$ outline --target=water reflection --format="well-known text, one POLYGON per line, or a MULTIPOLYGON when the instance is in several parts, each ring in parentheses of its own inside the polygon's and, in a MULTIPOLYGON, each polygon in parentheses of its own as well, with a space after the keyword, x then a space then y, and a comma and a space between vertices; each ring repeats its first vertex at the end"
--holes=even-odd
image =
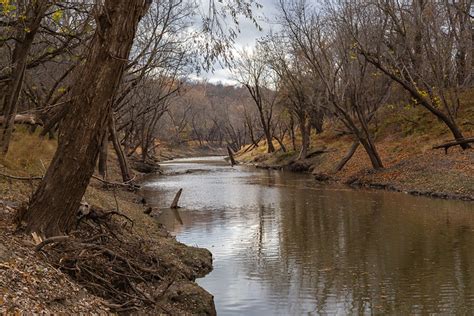
POLYGON ((434 313, 467 314, 474 309, 474 203, 436 200, 386 192, 356 191, 341 187, 329 187, 316 184, 310 177, 274 171, 257 170, 244 167, 230 168, 219 157, 209 160, 182 160, 165 165, 165 171, 172 172, 195 169, 201 172, 151 178, 145 186, 148 200, 162 208, 169 205, 178 188, 184 188, 180 212, 182 225, 171 210, 165 210, 159 219, 185 243, 208 248, 214 253, 214 272, 198 282, 215 296, 216 306, 219 314, 256 314, 385 313, 434 313))

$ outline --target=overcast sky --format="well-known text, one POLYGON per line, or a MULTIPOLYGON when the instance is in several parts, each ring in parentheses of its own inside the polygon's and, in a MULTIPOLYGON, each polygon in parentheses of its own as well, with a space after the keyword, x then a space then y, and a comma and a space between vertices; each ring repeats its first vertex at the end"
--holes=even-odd
MULTIPOLYGON (((259 31, 251 21, 243 18, 239 20, 240 28, 240 33, 235 44, 237 50, 248 47, 253 47, 255 44, 257 39, 263 36, 269 32, 271 28, 275 28, 268 22, 273 20, 277 12, 277 0, 260 0, 259 2, 263 7, 260 9, 253 12, 258 19, 259 24, 263 30, 259 31)), ((220 67, 219 65, 215 65, 215 72, 202 73, 199 77, 191 76, 197 79, 203 80, 207 80, 212 83, 235 84, 235 80, 232 79, 232 75, 229 69, 220 67)))

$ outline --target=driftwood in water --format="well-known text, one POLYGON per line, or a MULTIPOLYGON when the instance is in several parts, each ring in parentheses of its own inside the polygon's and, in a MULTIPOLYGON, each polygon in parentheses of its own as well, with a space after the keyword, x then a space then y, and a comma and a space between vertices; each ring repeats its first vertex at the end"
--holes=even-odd
POLYGON ((178 204, 181 194, 183 190, 182 187, 176 194, 172 203, 170 207, 171 209, 175 209, 179 208, 178 204))
POLYGON ((341 171, 343 168, 352 157, 356 151, 360 143, 358 142, 360 141, 354 141, 350 148, 348 152, 340 161, 335 168, 335 170, 333 171, 337 172, 341 171))
POLYGON ((446 154, 448 153, 448 149, 451 147, 465 144, 474 143, 474 137, 470 137, 472 138, 467 138, 460 140, 451 141, 440 145, 434 146, 433 145, 432 149, 439 149, 444 148, 446 154))
POLYGON ((229 156, 232 168, 235 165, 237 165, 237 163, 234 158, 232 150, 229 148, 231 147, 227 147, 227 149, 229 156))

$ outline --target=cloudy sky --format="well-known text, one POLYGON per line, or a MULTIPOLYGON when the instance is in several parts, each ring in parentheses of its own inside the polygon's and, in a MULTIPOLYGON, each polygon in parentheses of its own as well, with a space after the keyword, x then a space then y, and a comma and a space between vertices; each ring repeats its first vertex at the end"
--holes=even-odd
MULTIPOLYGON (((275 29, 271 22, 274 18, 277 12, 277 0, 260 0, 259 2, 263 7, 260 9, 253 12, 258 19, 259 24, 263 30, 259 31, 252 22, 244 18, 239 19, 240 29, 240 33, 238 38, 236 39, 235 48, 238 51, 244 48, 253 47, 255 44, 257 39, 268 33, 272 28, 275 29)), ((202 73, 199 77, 191 76, 198 80, 206 80, 212 83, 235 84, 235 80, 233 80, 231 71, 227 68, 223 68, 216 64, 214 72, 202 73)))

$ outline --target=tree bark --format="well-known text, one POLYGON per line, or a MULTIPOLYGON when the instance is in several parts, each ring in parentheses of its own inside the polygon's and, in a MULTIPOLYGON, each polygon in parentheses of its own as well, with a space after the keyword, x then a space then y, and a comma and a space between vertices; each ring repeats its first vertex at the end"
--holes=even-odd
POLYGON ((354 141, 350 148, 348 152, 340 161, 335 168, 335 172, 338 172, 342 170, 343 168, 349 161, 355 153, 360 144, 360 142, 356 140, 357 141, 354 141))
POLYGON ((0 123, 0 145, 2 154, 6 154, 8 151, 18 106, 18 100, 20 96, 23 85, 23 80, 27 62, 28 56, 36 34, 40 26, 43 17, 50 5, 49 1, 40 0, 36 1, 31 1, 26 10, 26 19, 25 24, 21 23, 19 27, 12 59, 12 71, 5 90, 5 94, 2 101, 3 105, 3 111, 4 121, 0 123))
POLYGON ((363 138, 359 139, 359 140, 369 157, 372 165, 374 169, 380 169, 384 168, 382 162, 382 161, 378 153, 374 144, 369 140, 363 138))
POLYGON ((98 5, 96 13, 96 31, 90 44, 89 55, 77 74, 76 81, 72 89, 72 99, 70 109, 61 123, 58 148, 43 180, 37 189, 23 218, 27 225, 27 231, 36 232, 47 237, 68 233, 75 224, 77 211, 95 168, 97 158, 111 112, 111 100, 119 85, 126 65, 139 21, 147 9, 149 2, 144 0, 105 0, 103 4, 98 5))
POLYGON ((107 133, 105 133, 103 139, 101 146, 99 155, 98 170, 101 177, 105 180, 107 180, 107 166, 108 146, 108 140, 107 133))
POLYGON ((114 149, 115 150, 121 171, 123 181, 126 182, 130 181, 132 178, 130 169, 127 158, 122 148, 116 131, 115 120, 112 113, 109 121, 108 129, 111 136, 114 149))
POLYGON ((311 123, 309 121, 306 115, 303 115, 303 117, 299 119, 299 123, 301 135, 302 137, 302 144, 298 159, 304 159, 307 157, 310 144, 311 123))

